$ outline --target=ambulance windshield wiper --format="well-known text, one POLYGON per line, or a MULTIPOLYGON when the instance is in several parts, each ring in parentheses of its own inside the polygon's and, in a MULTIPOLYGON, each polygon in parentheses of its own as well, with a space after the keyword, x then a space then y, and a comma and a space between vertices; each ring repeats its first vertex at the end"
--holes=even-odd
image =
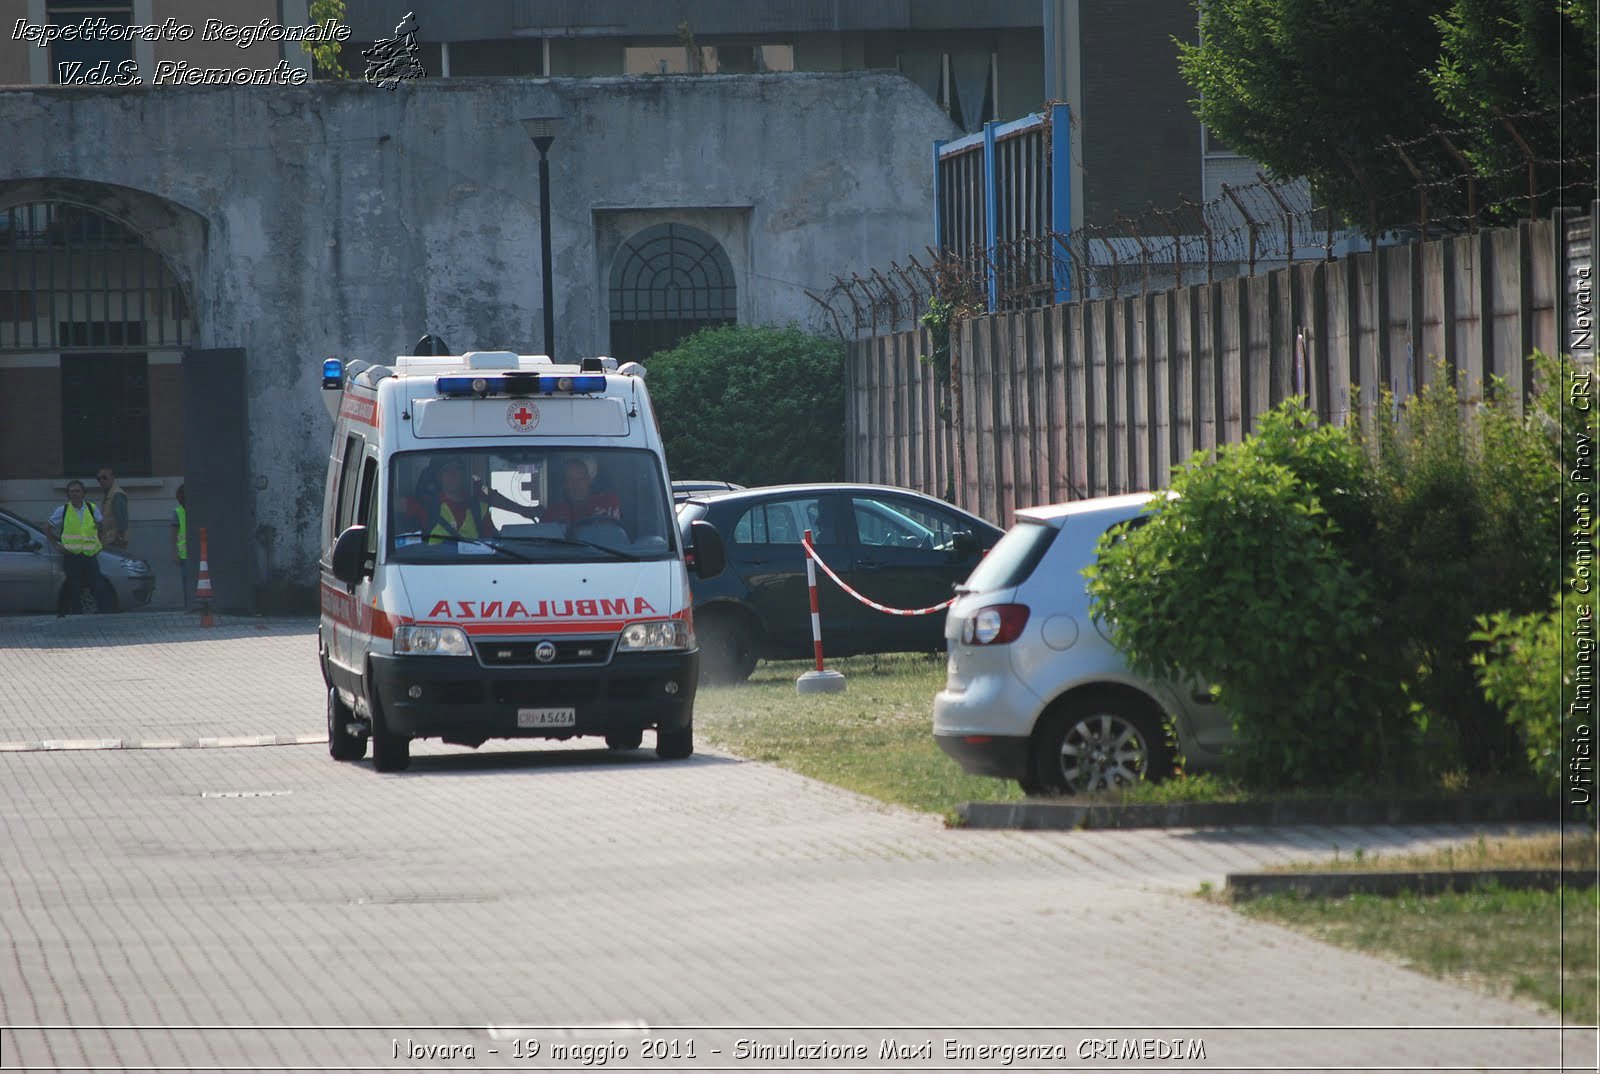
POLYGON ((507 547, 502 541, 490 538, 479 537, 473 538, 447 534, 424 535, 418 531, 397 535, 396 542, 408 538, 424 538, 420 543, 435 544, 448 541, 460 545, 479 545, 510 557, 520 562, 531 563, 538 561, 522 551, 507 547))
POLYGON ((643 556, 602 544, 580 538, 564 538, 541 535, 517 535, 504 538, 508 540, 527 541, 547 544, 584 547, 607 553, 616 558, 635 562, 643 560, 643 556))

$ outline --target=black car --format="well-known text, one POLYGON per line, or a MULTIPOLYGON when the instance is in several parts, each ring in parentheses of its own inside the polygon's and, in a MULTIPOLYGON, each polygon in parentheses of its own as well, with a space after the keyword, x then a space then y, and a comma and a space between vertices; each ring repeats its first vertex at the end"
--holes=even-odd
POLYGON ((671 487, 675 505, 680 504, 697 493, 717 492, 731 490, 743 490, 745 486, 722 480, 672 480, 671 487))
MULTIPOLYGON (((813 648, 802 533, 810 528, 819 557, 854 590, 884 606, 902 609, 926 608, 946 601, 1003 533, 999 528, 939 500, 907 489, 875 485, 812 484, 695 494, 678 507, 678 524, 686 536, 693 521, 708 520, 724 537, 728 565, 719 577, 695 580, 693 605, 703 676, 712 681, 743 681, 759 659, 809 659, 813 648)), ((886 652, 931 652, 944 649, 944 613, 901 617, 870 609, 818 572, 818 602, 825 656, 886 652)))

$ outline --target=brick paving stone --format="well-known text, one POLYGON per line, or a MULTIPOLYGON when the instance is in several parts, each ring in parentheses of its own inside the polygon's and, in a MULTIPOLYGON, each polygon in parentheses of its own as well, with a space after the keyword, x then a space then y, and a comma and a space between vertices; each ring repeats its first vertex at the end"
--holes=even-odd
MULTIPOLYGON (((1441 826, 1052 833, 964 831, 766 766, 707 751, 682 764, 576 746, 492 743, 475 752, 423 742, 407 774, 334 763, 319 744, 197 749, 104 749, 0 753, 0 1070, 94 1064, 211 1069, 242 1065, 427 1069, 539 1068, 510 1054, 517 1027, 644 1026, 699 1038, 702 1066, 805 1070, 806 1064, 734 1062, 733 1042, 763 1026, 818 1026, 795 1037, 849 1036, 839 1026, 1042 1026, 1066 1029, 961 1031, 964 1041, 1196 1036, 1207 1040, 1206 1068, 1467 1066, 1553 1069, 1560 1053, 1552 1015, 1246 919, 1191 896, 1198 885, 1236 871, 1333 852, 1398 853, 1531 826, 1441 826), (476 1059, 433 1063, 393 1056, 409 1042, 473 1045, 476 1059)), ((313 626, 299 620, 227 621, 207 632, 180 615, 0 621, 0 742, 315 734, 323 719, 313 626), (123 676, 124 704, 80 700, 61 683, 95 684, 123 676)), ((690 1069, 693 1064, 638 1065, 638 1028, 574 1035, 539 1029, 545 1043, 632 1041, 634 1069, 690 1069)), ((1571 1069, 1592 1069, 1593 1032, 1570 1038, 1571 1069)))

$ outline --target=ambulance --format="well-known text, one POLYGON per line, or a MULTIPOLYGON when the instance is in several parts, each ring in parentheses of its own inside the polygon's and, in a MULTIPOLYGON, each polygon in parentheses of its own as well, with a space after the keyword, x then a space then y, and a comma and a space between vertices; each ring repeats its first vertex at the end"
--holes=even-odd
POLYGON ((319 658, 326 686, 329 751, 340 762, 362 760, 370 740, 374 768, 387 773, 409 767, 411 740, 429 737, 474 748, 489 739, 602 737, 611 750, 637 749, 649 730, 661 759, 691 756, 699 654, 692 620, 690 571, 709 578, 721 572, 726 555, 715 528, 696 525, 686 546, 675 525, 665 454, 640 365, 593 357, 571 366, 510 352, 403 355, 386 364, 330 359, 323 363, 322 394, 336 425, 328 465, 321 536, 319 658))

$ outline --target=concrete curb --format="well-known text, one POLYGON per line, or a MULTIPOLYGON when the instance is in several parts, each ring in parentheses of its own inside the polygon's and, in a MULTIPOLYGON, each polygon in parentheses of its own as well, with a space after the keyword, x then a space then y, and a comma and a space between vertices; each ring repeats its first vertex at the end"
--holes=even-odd
POLYGON ((1225 893, 1236 901, 1289 893, 1309 897, 1337 898, 1355 894, 1391 896, 1407 893, 1422 895, 1469 891, 1491 883, 1505 889, 1534 890, 1554 890, 1562 886, 1587 889, 1596 885, 1597 877, 1594 870, 1530 869, 1494 869, 1490 870, 1385 872, 1279 873, 1231 873, 1226 876, 1225 893))
POLYGON ((985 829, 1062 830, 1093 829, 1183 828, 1296 825, 1347 825, 1556 821, 1560 816, 1559 802, 1533 795, 1469 795, 1450 798, 1312 798, 1230 803, 1111 804, 1076 804, 1064 801, 1030 800, 1019 803, 967 803, 956 810, 969 828, 985 829))

